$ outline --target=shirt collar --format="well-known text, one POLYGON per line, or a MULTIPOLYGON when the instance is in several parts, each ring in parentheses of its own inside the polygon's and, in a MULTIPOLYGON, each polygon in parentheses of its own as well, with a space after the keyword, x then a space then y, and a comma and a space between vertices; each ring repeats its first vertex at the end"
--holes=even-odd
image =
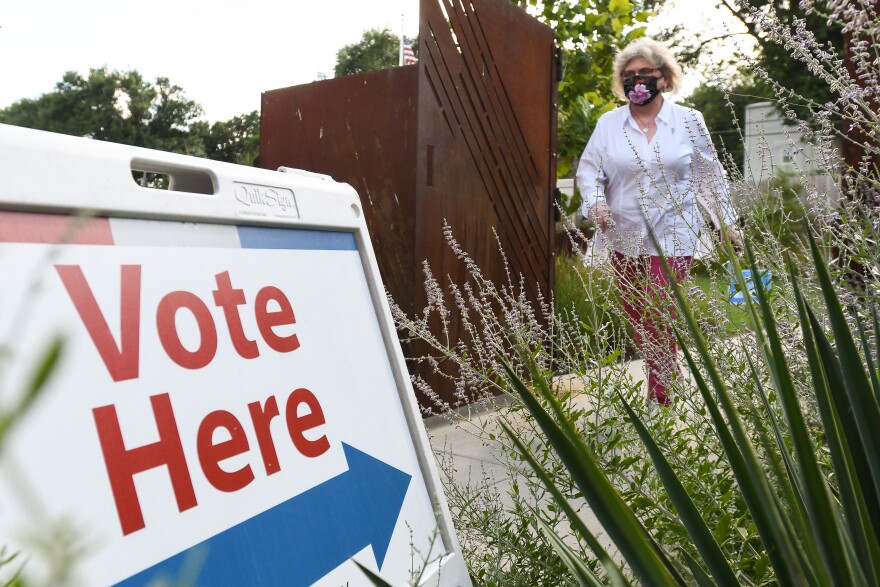
POLYGON ((661 109, 656 118, 664 123, 668 123, 671 115, 672 106, 670 101, 664 96, 663 99, 663 103, 661 109))
MULTIPOLYGON (((672 113, 672 103, 663 95, 663 103, 660 110, 655 119, 665 124, 669 124, 672 113)), ((638 125, 633 116, 628 104, 627 104, 623 106, 626 114, 626 120, 632 120, 633 126, 638 127, 638 125)))

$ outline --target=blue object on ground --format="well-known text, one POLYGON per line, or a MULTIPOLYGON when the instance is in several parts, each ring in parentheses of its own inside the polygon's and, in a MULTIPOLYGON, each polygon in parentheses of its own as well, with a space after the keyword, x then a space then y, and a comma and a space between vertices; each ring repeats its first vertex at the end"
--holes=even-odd
MULTIPOLYGON (((745 293, 739 290, 739 284, 736 278, 732 276, 729 289, 730 302, 734 304, 743 304, 745 301, 745 293)), ((742 275, 747 287, 747 290, 753 301, 756 301, 755 286, 755 280, 753 279, 751 270, 742 270, 742 275)), ((759 271, 759 277, 762 287, 765 292, 769 292, 771 288, 771 279, 772 275, 769 270, 759 271)))

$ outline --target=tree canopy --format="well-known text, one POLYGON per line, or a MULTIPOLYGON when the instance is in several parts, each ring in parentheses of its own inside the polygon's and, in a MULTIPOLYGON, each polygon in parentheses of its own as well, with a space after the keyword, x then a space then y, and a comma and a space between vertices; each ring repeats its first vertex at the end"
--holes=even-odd
POLYGON ((166 78, 159 78, 154 82, 146 81, 137 71, 119 72, 93 68, 85 77, 76 72, 66 72, 53 91, 34 99, 23 99, 0 111, 0 122, 44 130, 144 147, 191 154, 201 155, 200 145, 190 135, 188 126, 202 114, 201 106, 184 95, 182 88, 173 84, 166 78))
POLYGON ((702 113, 716 149, 722 156, 727 155, 734 165, 742 170, 745 156, 742 131, 745 119, 745 107, 752 103, 772 98, 773 92, 768 86, 755 80, 748 71, 744 70, 723 81, 708 81, 698 86, 684 102, 702 113))
POLYGON ((53 90, 36 98, 25 98, 0 111, 0 122, 20 126, 78 136, 250 165, 259 151, 259 115, 256 111, 213 124, 198 120, 203 113, 199 104, 187 97, 181 87, 171 83, 168 78, 160 77, 153 81, 147 81, 136 71, 118 72, 102 68, 92 68, 86 77, 76 72, 67 72, 53 90))
MULTIPOLYGON (((817 104, 823 104, 835 98, 829 85, 821 80, 797 57, 798 45, 803 45, 806 38, 800 40, 799 35, 808 35, 820 44, 837 52, 839 58, 843 55, 843 34, 839 26, 827 20, 823 9, 806 11, 801 2, 789 0, 750 0, 750 6, 744 6, 733 0, 722 0, 723 5, 745 26, 749 33, 758 42, 759 52, 756 62, 767 73, 770 79, 784 88, 795 89, 798 95, 817 104), (771 23, 776 20, 784 26, 774 33, 771 23), (780 38, 779 33, 788 37, 792 44, 780 38), (775 15, 775 19, 767 19, 766 14, 775 15)), ((814 4, 822 7, 825 2, 818 0, 814 4)))
POLYGON ((252 112, 234 117, 226 121, 220 121, 210 124, 203 122, 198 122, 193 125, 192 132, 201 139, 205 153, 205 157, 214 160, 252 166, 259 154, 260 113, 256 111, 252 112))
MULTIPOLYGON (((400 38, 386 28, 381 30, 377 29, 371 29, 364 32, 360 41, 356 43, 344 46, 337 52, 337 62, 334 72, 337 77, 398 66, 399 62, 400 38)), ((417 55, 417 45, 414 41, 413 48, 417 55)))
MULTIPOLYGON (((717 4, 742 25, 742 31, 715 36, 678 27, 667 32, 667 36, 682 61, 691 65, 702 63, 703 70, 707 68, 705 57, 712 46, 722 44, 729 50, 736 38, 744 38, 750 41, 737 43, 744 50, 736 57, 734 79, 742 68, 748 68, 756 83, 765 87, 765 92, 778 83, 776 94, 791 95, 787 90, 792 90, 799 96, 790 106, 813 104, 820 105, 836 99, 827 80, 823 80, 803 62, 803 52, 815 43, 834 54, 828 61, 843 57, 843 33, 839 24, 828 18, 828 0, 813 0, 806 2, 795 0, 718 0, 717 4), (755 54, 749 54, 753 46, 755 54)), ((729 63, 713 63, 708 68, 715 69, 719 64, 723 70, 729 63)))
MULTIPOLYGON (((525 7, 541 21, 554 29, 562 54, 562 76, 558 88, 558 138, 557 142, 558 174, 563 177, 570 174, 600 116, 619 104, 612 91, 613 64, 617 51, 631 41, 645 35, 645 24, 652 13, 654 1, 648 0, 513 0, 516 4, 525 7)), ((580 202, 577 198, 568 204, 569 209, 575 209, 580 202)))

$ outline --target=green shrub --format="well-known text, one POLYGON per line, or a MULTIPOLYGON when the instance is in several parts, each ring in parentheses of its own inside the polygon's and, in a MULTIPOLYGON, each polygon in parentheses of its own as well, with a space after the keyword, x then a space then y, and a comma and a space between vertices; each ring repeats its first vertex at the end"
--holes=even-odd
POLYGON ((814 221, 809 216, 809 212, 804 203, 805 191, 803 185, 797 181, 795 173, 779 170, 769 183, 767 188, 751 201, 744 214, 749 220, 747 233, 753 241, 770 239, 779 246, 782 251, 801 257, 806 250, 805 244, 809 225, 814 221))
POLYGON ((813 147, 813 159, 834 180, 844 197, 821 192, 805 172, 777 175, 769 152, 766 175, 775 178, 766 189, 746 182, 737 170, 729 170, 751 248, 747 266, 773 274, 772 289, 752 304, 736 308, 727 301, 727 286, 744 262, 725 249, 721 256, 694 265, 693 280, 677 288, 680 312, 675 324, 691 373, 673 385, 674 409, 667 411, 645 404, 643 388, 620 359, 628 338, 608 266, 586 267, 578 260, 557 259, 558 288, 555 299, 529 304, 520 283, 489 284, 447 231, 451 246, 471 269, 470 282, 451 286, 445 293, 465 315, 467 338, 445 341, 428 330, 428 315, 444 316, 443 289, 428 270, 426 284, 436 301, 419 320, 395 313, 400 329, 428 342, 465 399, 474 398, 494 409, 494 421, 478 417, 472 406, 433 406, 493 447, 516 483, 504 491, 490 481, 460 485, 447 470, 447 495, 475 584, 658 584, 833 585, 880 584, 880 458, 878 356, 880 325, 872 306, 880 293, 880 174, 876 167, 880 118, 870 93, 880 85, 880 69, 867 67, 878 49, 878 15, 854 3, 833 3, 827 16, 854 28, 856 63, 866 84, 861 85, 803 31, 778 27, 771 14, 756 23, 764 34, 791 49, 817 77, 833 85, 837 101, 821 104, 798 102, 797 95, 764 79, 775 90, 780 110, 797 125, 798 105, 804 122, 797 127, 813 147), (865 156, 854 166, 842 160, 836 141, 855 135, 876 139, 861 144, 865 156), (503 534, 506 527, 525 534, 519 542, 503 534), (550 548, 558 554, 557 565, 547 559, 550 548), (529 567, 547 574, 521 575, 529 567), (583 523, 591 511, 599 521, 583 523))
MULTIPOLYGON (((819 409, 823 436, 817 440, 815 426, 801 405, 797 377, 790 365, 776 316, 762 288, 758 288, 758 302, 748 304, 773 394, 766 393, 764 376, 750 359, 751 377, 763 405, 756 408, 764 418, 750 417, 737 407, 733 389, 719 371, 716 358, 699 327, 682 288, 675 287, 677 301, 690 329, 690 340, 679 336, 702 398, 711 415, 714 433, 705 438, 718 441, 723 449, 706 480, 726 462, 735 479, 727 493, 719 486, 711 489, 719 499, 733 491, 745 504, 756 548, 765 551, 777 583, 785 585, 866 585, 880 582, 880 436, 875 425, 880 418, 880 382, 874 366, 880 358, 880 346, 869 345, 861 319, 854 317, 859 335, 852 333, 852 317, 845 313, 818 246, 810 236, 813 258, 824 302, 823 323, 791 273, 814 400, 819 409)), ((527 387, 515 368, 504 362, 508 380, 533 415, 622 555, 624 567, 607 557, 600 556, 607 573, 628 581, 629 573, 644 584, 658 585, 761 583, 726 546, 698 488, 688 485, 691 471, 676 465, 680 454, 666 446, 661 430, 651 430, 622 394, 620 398, 675 511, 688 544, 678 544, 675 536, 662 535, 636 502, 617 489, 610 474, 561 404, 527 345, 519 345, 517 358, 525 363, 533 387, 527 387)), ((536 458, 527 438, 510 426, 504 428, 586 541, 592 531, 581 523, 562 492, 554 489, 555 481, 536 458)), ((562 540, 555 541, 560 557, 582 585, 602 580, 562 540)), ((875 343, 880 340, 880 322, 875 308, 872 313, 875 343)), ((750 542, 747 529, 736 542, 750 542)), ((758 269, 750 255, 751 270, 758 269)))

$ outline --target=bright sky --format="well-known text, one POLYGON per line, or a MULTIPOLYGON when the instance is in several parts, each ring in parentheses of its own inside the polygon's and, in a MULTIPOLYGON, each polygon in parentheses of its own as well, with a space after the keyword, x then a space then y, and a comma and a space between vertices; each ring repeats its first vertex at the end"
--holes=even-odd
POLYGON ((75 70, 86 74, 90 68, 104 66, 119 70, 137 69, 148 81, 163 76, 182 87, 188 97, 202 104, 207 119, 220 120, 260 108, 260 92, 315 81, 320 71, 332 78, 337 49, 358 41, 365 29, 386 27, 398 34, 403 23, 405 34, 415 36, 418 32, 418 0, 150 0, 142 3, 123 0, 7 0, 0 3, 0 109, 23 97, 32 98, 52 90, 66 71, 75 70))
MULTIPOLYGON (((208 120, 222 120, 260 108, 260 92, 314 81, 322 73, 332 78, 337 49, 358 41, 365 29, 383 28, 413 36, 418 33, 418 0, 152 0, 143 3, 120 0, 8 0, 0 4, 0 109, 21 98, 33 98, 52 90, 67 70, 87 73, 89 68, 104 66, 121 71, 136 69, 149 81, 163 75, 184 89, 187 96, 201 104, 208 120)), ((705 0, 673 0, 667 18, 695 27, 718 26, 719 16, 705 0)))

